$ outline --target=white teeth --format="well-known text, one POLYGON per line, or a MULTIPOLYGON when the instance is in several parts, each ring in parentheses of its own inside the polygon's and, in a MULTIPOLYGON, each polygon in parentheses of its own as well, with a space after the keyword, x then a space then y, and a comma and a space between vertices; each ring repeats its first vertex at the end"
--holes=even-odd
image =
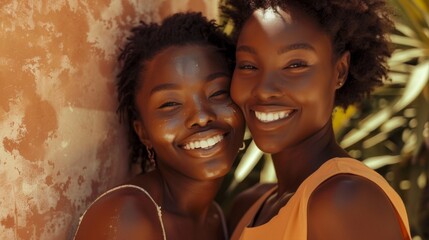
POLYGON ((274 121, 275 120, 278 120, 280 118, 279 114, 277 114, 273 116, 274 121))
POLYGON ((255 111, 255 114, 256 118, 263 122, 270 122, 275 121, 281 119, 287 118, 289 115, 291 111, 272 112, 268 113, 263 112, 259 112, 255 111))
POLYGON ((189 150, 201 148, 209 148, 215 145, 224 139, 222 135, 217 135, 210 138, 202 140, 192 142, 188 143, 184 146, 184 149, 189 150))

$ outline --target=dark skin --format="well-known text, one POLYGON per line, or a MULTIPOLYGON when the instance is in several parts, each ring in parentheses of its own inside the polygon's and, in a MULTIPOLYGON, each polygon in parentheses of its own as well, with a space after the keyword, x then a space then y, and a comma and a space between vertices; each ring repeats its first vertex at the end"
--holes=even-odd
MULTIPOLYGON (((142 143, 157 152, 157 169, 149 173, 140 175, 133 179, 130 183, 145 188, 161 208, 167 239, 224 239, 219 212, 212 203, 223 177, 230 169, 241 144, 244 132, 244 120, 240 110, 232 101, 229 95, 230 78, 231 74, 222 55, 214 47, 202 45, 172 46, 157 54, 152 60, 145 64, 145 70, 141 76, 141 82, 136 98, 140 119, 134 122, 134 127, 142 143)), ((105 197, 90 208, 81 225, 76 239, 162 239, 162 231, 155 207, 145 194, 133 189, 122 189, 105 197)))
MULTIPOLYGON (((261 208, 252 226, 258 226, 266 223, 285 206, 301 184, 325 162, 335 157, 348 157, 348 155, 337 143, 332 129, 331 118, 336 90, 342 86, 347 77, 351 55, 346 51, 339 55, 333 53, 332 40, 314 20, 298 9, 278 10, 280 14, 275 13, 272 9, 255 11, 245 24, 239 36, 237 46, 237 62, 230 94, 243 111, 247 124, 258 147, 265 152, 271 153, 278 181, 277 190, 266 201, 261 208)), ((401 227, 395 211, 386 195, 376 184, 357 176, 340 174, 321 184, 310 197, 308 208, 308 239, 403 239, 401 227)), ((236 207, 231 215, 242 215, 256 199, 264 193, 259 186, 245 194, 253 197, 239 197, 236 207)), ((237 222, 232 220, 232 230, 237 222)))
POLYGON ((273 188, 276 184, 258 184, 242 192, 234 199, 232 207, 231 206, 232 211, 230 211, 227 217, 227 221, 228 229, 231 234, 235 228, 242 218, 247 211, 265 192, 273 188))

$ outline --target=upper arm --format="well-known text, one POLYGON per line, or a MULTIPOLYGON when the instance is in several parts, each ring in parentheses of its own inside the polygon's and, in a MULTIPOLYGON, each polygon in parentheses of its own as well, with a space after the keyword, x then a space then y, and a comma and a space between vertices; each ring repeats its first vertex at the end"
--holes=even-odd
POLYGON ((141 193, 122 191, 105 196, 100 199, 89 208, 82 219, 75 236, 75 240, 98 239, 163 239, 162 230, 155 205, 151 201, 141 193))
POLYGON ((342 174, 332 177, 323 183, 315 190, 310 198, 308 205, 308 239, 312 240, 323 239, 329 239, 333 240, 340 239, 364 239, 368 240, 375 239, 404 239, 401 229, 401 223, 396 211, 389 199, 382 189, 377 185, 369 180, 359 176, 342 174))
POLYGON ((266 192, 274 186, 274 184, 258 184, 246 190, 239 194, 234 198, 231 209, 227 215, 227 222, 229 231, 231 234, 241 219, 254 203, 266 192))

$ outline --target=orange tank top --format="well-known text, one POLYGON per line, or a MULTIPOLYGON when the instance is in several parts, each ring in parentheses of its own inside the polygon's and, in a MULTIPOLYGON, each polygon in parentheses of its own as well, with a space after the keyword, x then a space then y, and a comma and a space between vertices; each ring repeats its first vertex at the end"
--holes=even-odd
POLYGON ((296 192, 290 199, 285 206, 280 209, 277 215, 273 217, 270 221, 262 225, 254 227, 247 227, 264 202, 276 189, 276 187, 268 191, 253 204, 240 221, 233 233, 231 240, 254 240, 267 239, 268 235, 270 239, 277 240, 307 240, 307 205, 312 192, 323 182, 333 176, 340 174, 351 174, 363 177, 377 184, 387 195, 397 212, 397 214, 401 221, 402 231, 404 236, 411 240, 407 214, 406 210, 401 198, 399 196, 382 176, 359 161, 348 158, 333 158, 324 163, 321 167, 306 179, 299 187, 296 192))

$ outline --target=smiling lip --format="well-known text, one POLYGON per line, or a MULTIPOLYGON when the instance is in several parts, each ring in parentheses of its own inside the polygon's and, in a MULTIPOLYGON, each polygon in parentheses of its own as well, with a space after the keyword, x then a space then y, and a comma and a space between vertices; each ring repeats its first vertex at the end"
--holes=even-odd
POLYGON ((222 141, 223 141, 224 137, 222 134, 218 134, 207 138, 204 138, 197 140, 192 141, 185 144, 184 143, 183 149, 187 150, 202 149, 209 149, 213 147, 222 141))
POLYGON ((255 115, 256 118, 260 121, 264 123, 268 123, 276 121, 283 119, 290 117, 288 116, 294 111, 292 110, 286 110, 282 111, 270 112, 254 111, 255 115))

